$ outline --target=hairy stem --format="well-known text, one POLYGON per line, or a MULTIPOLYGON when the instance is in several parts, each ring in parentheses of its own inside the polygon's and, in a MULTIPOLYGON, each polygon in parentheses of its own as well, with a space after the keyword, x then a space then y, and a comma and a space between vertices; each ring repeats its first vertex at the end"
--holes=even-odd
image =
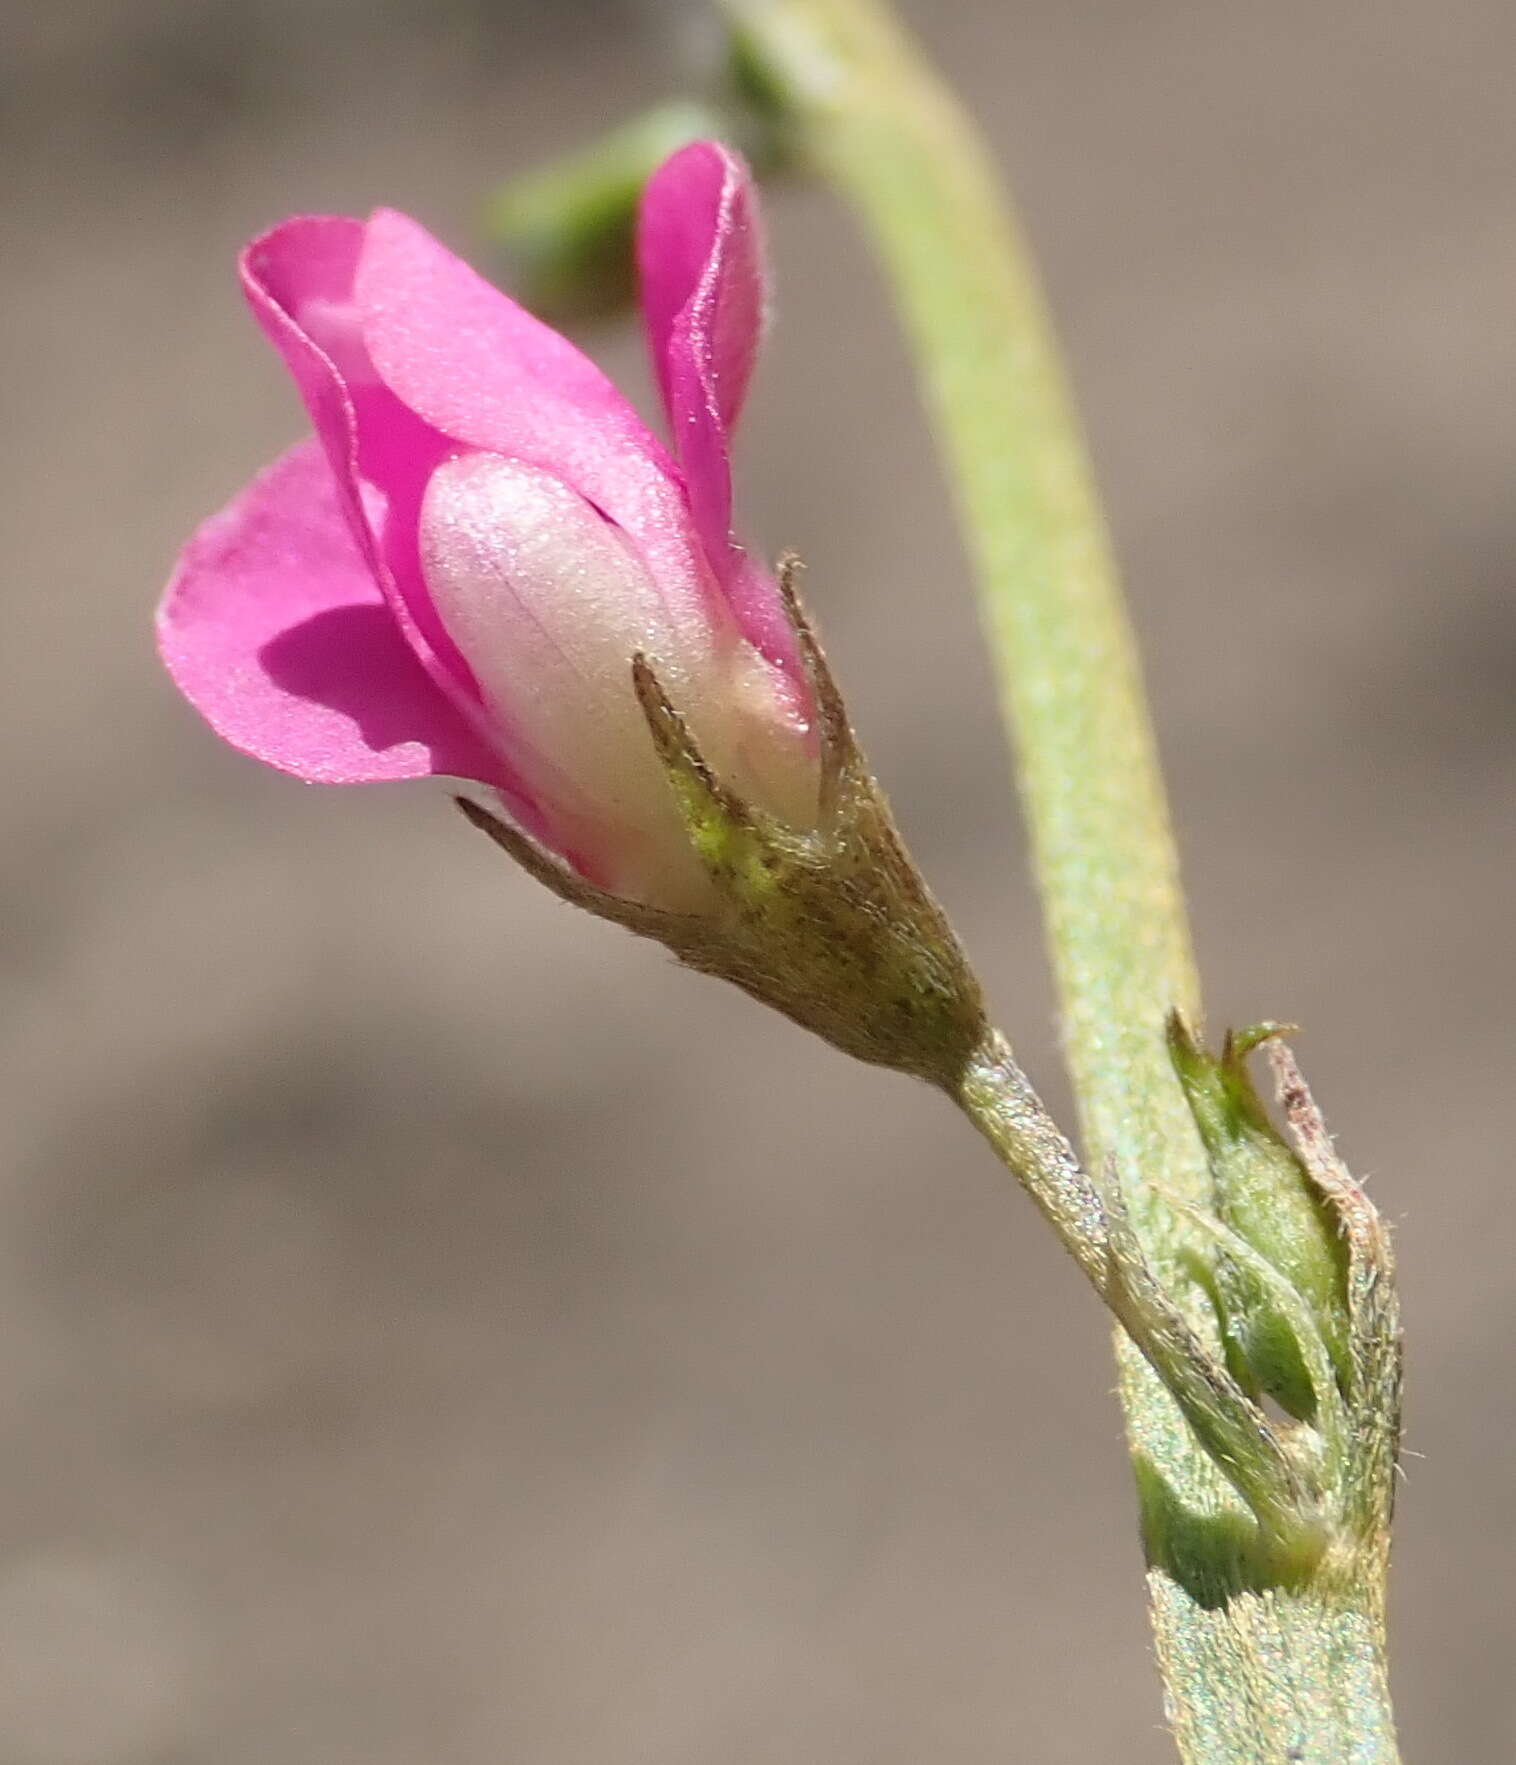
MULTIPOLYGON (((1168 1294, 1188 1297, 1196 1330, 1215 1327, 1187 1269, 1188 1226, 1163 1195, 1204 1206, 1210 1193, 1207 1161, 1165 1050, 1164 1022, 1172 1007, 1198 1019, 1199 999, 1168 816, 1135 651, 1085 457, 1037 285, 991 164, 965 116, 878 0, 723 0, 737 46, 794 152, 832 182, 859 212, 882 259, 910 337, 978 574, 984 618, 1014 739, 1089 1167, 1117 1169, 1142 1251, 1168 1294)), ((1388 1765, 1396 1756, 1383 1668, 1382 1547, 1331 1560, 1318 1574, 1285 1576, 1150 1368, 1119 1338, 1122 1395, 1142 1503, 1154 1624, 1174 1735, 1190 1765, 1259 1765, 1290 1760, 1388 1765)), ((981 1123, 997 1104, 979 1075, 980 1096, 961 1099, 981 1123)))

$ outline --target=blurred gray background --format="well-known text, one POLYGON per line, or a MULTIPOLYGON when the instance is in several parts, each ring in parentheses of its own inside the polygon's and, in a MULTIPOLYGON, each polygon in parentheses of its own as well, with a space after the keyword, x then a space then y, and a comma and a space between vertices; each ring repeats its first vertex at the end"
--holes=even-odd
MULTIPOLYGON (((487 188, 674 87, 687 26, 673 7, 447 0, 7 0, 0 17, 3 401, 3 1185, 0 1189, 0 1758, 8 1765, 898 1765, 1167 1759, 1104 1328, 1072 1273, 971 1135, 924 1088, 855 1067, 729 992, 538 893, 427 791, 308 791, 220 748, 170 692, 151 655, 149 613, 178 541, 301 426, 292 394, 234 294, 233 249, 287 210, 402 205, 470 251, 487 188)), ((1515 17, 1507 0, 1288 0, 1263 8, 1168 0, 921 0, 909 11, 979 112, 1018 186, 1069 350, 1141 629, 1182 833, 1214 1023, 1289 1016, 1343 1146, 1400 1230, 1410 1343, 1410 1448, 1393 1596, 1398 1694, 1410 1759, 1498 1758, 1516 1741, 1512 1671, 1511 866, 1516 847, 1515 17)), ((782 313, 743 450, 746 524, 767 549, 795 545, 873 755, 1034 1076, 1064 1103, 1034 903, 962 561, 897 339, 861 244, 825 197, 791 192, 772 205, 782 313)), ((612 328, 591 341, 640 388, 635 337, 612 328)))

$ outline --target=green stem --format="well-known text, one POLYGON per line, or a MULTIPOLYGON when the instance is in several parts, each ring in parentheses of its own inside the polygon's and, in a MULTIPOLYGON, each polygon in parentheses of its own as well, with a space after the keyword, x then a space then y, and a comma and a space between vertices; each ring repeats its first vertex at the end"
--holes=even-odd
MULTIPOLYGON (((985 151, 957 104, 877 0, 723 0, 740 49, 797 150, 849 198, 874 238, 905 320, 977 568, 988 634, 1015 743, 1086 1150, 1092 1168, 1114 1161, 1144 1253, 1168 1293, 1193 1293, 1196 1328, 1211 1327, 1186 1268, 1184 1217, 1158 1194, 1205 1205, 1211 1189, 1206 1159, 1167 1055, 1163 1024, 1171 1007, 1199 1019, 1198 991, 1165 801, 1136 655, 1084 453, 1035 279, 985 151)), ((1385 1683, 1382 1626, 1383 1548, 1377 1547, 1294 1580, 1274 1573, 1249 1531, 1251 1525, 1158 1381, 1126 1342, 1118 1341, 1122 1395, 1141 1491, 1155 1630, 1175 1736, 1190 1765, 1259 1765, 1288 1760, 1386 1765, 1397 1758, 1385 1683)), ((984 1128, 994 1099, 964 1095, 959 1099, 984 1128)))
POLYGON ((1169 825, 1133 645, 1084 453, 1029 260, 982 148, 956 105, 873 0, 739 0, 732 9, 749 47, 761 51, 817 165, 859 209, 883 258, 910 333, 978 570, 990 642, 1015 740, 1063 1007, 1067 1048, 1090 1159, 1115 1155, 1144 1232, 1152 1227, 1138 1190, 1143 1175, 1163 1165, 1168 1185, 1199 1201, 1210 1194, 1206 1160, 1165 1051, 1164 1016, 1171 1006, 1198 1018, 1198 990, 1169 825))

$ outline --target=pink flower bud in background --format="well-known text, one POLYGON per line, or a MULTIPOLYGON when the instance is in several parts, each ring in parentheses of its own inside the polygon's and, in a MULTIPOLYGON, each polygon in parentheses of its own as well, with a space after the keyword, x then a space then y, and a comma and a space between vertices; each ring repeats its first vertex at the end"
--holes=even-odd
POLYGON ((698 909, 707 887, 632 687, 631 658, 645 654, 717 772, 748 800, 803 832, 817 821, 818 765, 812 699, 776 585, 731 539, 730 435, 742 408, 762 326, 764 275, 754 193, 745 166, 719 144, 701 141, 673 155, 647 185, 637 246, 648 340, 675 447, 671 455, 594 364, 399 214, 291 219, 248 247, 241 271, 250 306, 295 379, 315 430, 197 532, 185 549, 158 616, 161 654, 179 688, 231 745, 310 782, 351 783, 446 775, 488 787, 520 826, 600 889, 661 908, 698 909))

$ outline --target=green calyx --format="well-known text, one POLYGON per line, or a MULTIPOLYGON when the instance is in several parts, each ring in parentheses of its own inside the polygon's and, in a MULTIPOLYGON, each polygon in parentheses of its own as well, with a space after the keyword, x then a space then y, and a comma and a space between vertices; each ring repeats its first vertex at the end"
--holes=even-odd
POLYGON ((686 965, 732 982, 857 1058, 949 1085, 987 1033, 980 989, 951 927, 911 862, 881 791, 862 758, 833 677, 794 591, 795 560, 780 563, 780 587, 817 707, 821 762, 816 827, 793 829, 735 795, 708 765, 691 731, 645 657, 633 658, 632 682, 694 850, 713 887, 708 905, 689 913, 648 907, 595 889, 540 847, 475 804, 460 800, 460 807, 528 870, 562 897, 668 946, 686 965))

